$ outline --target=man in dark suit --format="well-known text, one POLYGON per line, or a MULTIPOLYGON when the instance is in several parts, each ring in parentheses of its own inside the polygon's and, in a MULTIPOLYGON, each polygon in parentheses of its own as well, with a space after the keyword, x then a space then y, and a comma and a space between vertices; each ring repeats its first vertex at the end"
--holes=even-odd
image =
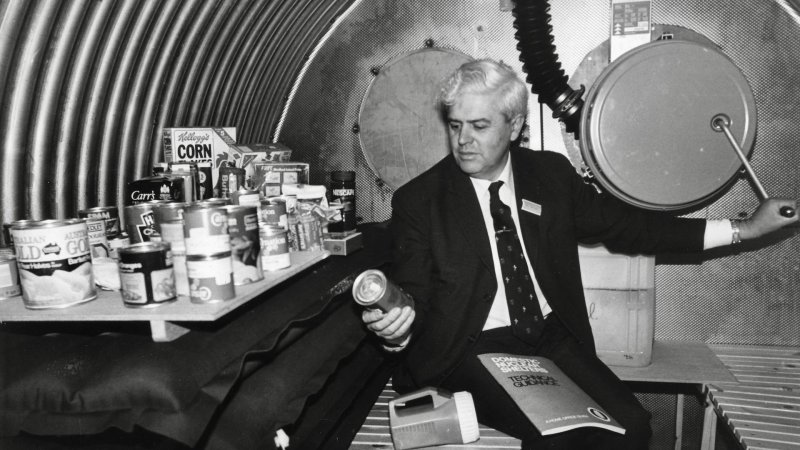
POLYGON ((390 278, 414 298, 415 307, 396 308, 385 314, 367 309, 362 316, 369 329, 384 339, 386 350, 402 352, 403 362, 393 384, 401 392, 425 386, 439 386, 452 391, 470 391, 481 422, 522 439, 524 448, 646 448, 650 434, 649 415, 626 386, 597 358, 583 294, 577 248, 577 243, 603 243, 613 251, 629 253, 693 252, 760 236, 798 220, 780 216, 779 207, 797 207, 793 200, 771 199, 763 203, 748 221, 684 219, 632 208, 584 183, 565 157, 553 152, 533 151, 515 146, 527 115, 528 89, 510 67, 487 59, 463 64, 443 87, 441 102, 446 116, 451 154, 395 192, 392 203, 393 266, 390 278), (547 356, 627 429, 625 436, 599 429, 583 429, 542 437, 476 358, 478 353, 501 352, 547 356), (520 243, 523 260, 505 264, 521 252, 502 253, 520 243))

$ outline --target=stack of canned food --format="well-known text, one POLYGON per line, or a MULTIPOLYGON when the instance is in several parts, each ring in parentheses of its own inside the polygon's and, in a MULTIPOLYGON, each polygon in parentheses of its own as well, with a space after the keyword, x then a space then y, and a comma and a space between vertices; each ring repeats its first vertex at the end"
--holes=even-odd
POLYGON ((236 286, 264 279, 263 271, 275 271, 291 266, 290 252, 321 249, 324 214, 318 206, 289 196, 261 198, 257 192, 241 188, 226 198, 215 198, 189 202, 155 200, 124 207, 123 214, 124 231, 116 207, 98 207, 79 211, 79 218, 62 220, 20 220, 4 225, 5 249, 0 254, 0 299, 22 295, 25 307, 33 309, 65 307, 89 301, 97 297, 92 262, 113 263, 118 269, 121 295, 125 306, 140 308, 157 306, 176 300, 178 296, 187 296, 195 303, 221 302, 236 297, 236 286))

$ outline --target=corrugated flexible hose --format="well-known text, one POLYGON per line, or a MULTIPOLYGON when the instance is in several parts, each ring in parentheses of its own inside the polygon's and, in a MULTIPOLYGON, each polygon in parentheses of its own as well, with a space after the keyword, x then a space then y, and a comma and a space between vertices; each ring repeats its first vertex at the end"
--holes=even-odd
POLYGON ((547 105, 553 112, 553 117, 564 123, 567 131, 573 133, 578 138, 580 114, 583 104, 582 96, 584 87, 574 91, 567 83, 568 79, 561 67, 553 40, 549 2, 545 0, 516 0, 513 8, 515 36, 523 68, 527 75, 526 80, 531 86, 531 91, 538 96, 539 102, 547 105))

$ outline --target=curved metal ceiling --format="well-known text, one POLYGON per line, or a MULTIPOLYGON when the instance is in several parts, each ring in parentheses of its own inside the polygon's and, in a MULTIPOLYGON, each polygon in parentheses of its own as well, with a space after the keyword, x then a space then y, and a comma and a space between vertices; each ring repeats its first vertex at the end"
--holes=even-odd
POLYGON ((2 222, 25 218, 36 219, 74 217, 79 208, 120 204, 126 182, 148 175, 151 164, 162 159, 161 128, 172 126, 235 126, 240 143, 271 141, 292 86, 311 50, 353 0, 75 0, 66 2, 46 0, 1 0, 0 5, 0 140, 2 144, 0 176, 2 222))

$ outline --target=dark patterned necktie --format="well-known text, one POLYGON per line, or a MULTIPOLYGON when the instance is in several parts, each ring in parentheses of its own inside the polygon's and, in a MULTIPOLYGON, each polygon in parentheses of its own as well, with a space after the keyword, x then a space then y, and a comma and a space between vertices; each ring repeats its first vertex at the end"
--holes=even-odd
POLYGON ((538 299, 535 292, 532 279, 529 273, 519 237, 511 215, 510 208, 499 199, 499 190, 503 182, 498 181, 491 184, 489 188, 490 196, 490 209, 494 224, 497 247, 511 322, 512 330, 517 337, 532 345, 536 343, 542 331, 544 324, 538 299))

